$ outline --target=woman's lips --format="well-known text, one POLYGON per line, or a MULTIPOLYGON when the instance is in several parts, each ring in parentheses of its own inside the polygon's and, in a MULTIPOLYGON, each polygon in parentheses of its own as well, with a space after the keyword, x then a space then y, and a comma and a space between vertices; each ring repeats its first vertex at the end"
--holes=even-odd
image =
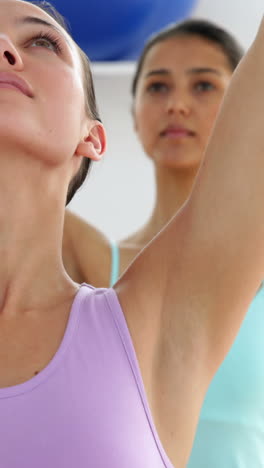
POLYGON ((19 91, 25 95, 32 98, 33 94, 32 90, 30 86, 25 80, 13 73, 3 72, 0 71, 0 88, 4 88, 15 89, 19 91))
POLYGON ((184 127, 178 126, 168 126, 159 134, 163 137, 179 138, 190 137, 191 137, 195 136, 195 132, 194 132, 191 130, 184 127))

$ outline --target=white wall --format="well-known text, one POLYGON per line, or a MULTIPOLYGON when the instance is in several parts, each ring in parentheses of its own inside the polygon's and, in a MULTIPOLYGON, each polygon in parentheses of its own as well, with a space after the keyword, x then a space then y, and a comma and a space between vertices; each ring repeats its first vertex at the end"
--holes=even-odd
POLYGON ((217 22, 226 28, 235 35, 245 48, 249 46, 254 38, 257 28, 264 13, 264 0, 197 0, 197 5, 193 16, 204 17, 217 22))
MULTIPOLYGON (((154 189, 152 164, 143 153, 135 136, 130 111, 131 104, 130 97, 130 87, 134 66, 130 63, 121 63, 117 64, 95 64, 94 69, 95 83, 99 107, 108 135, 108 149, 103 161, 95 164, 91 173, 84 187, 75 197, 70 208, 101 229, 110 237, 120 239, 139 227, 147 218, 151 212, 154 199, 154 189)), ((198 0, 198 4, 193 16, 204 17, 219 23, 231 31, 246 48, 250 45, 264 11, 264 0, 198 0)))

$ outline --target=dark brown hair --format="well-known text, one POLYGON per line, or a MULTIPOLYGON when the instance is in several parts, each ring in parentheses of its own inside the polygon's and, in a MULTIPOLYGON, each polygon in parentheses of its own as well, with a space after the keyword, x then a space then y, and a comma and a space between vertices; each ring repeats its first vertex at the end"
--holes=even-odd
POLYGON ((132 95, 135 96, 140 75, 147 55, 150 49, 156 44, 163 41, 180 36, 197 36, 203 39, 219 46, 226 57, 232 71, 235 69, 244 53, 243 49, 233 36, 225 30, 214 23, 206 20, 198 19, 190 19, 178 23, 174 23, 152 36, 150 38, 146 44, 138 61, 132 84, 132 95))
MULTIPOLYGON (((87 115, 91 118, 95 120, 101 121, 98 110, 96 100, 92 75, 90 67, 90 62, 88 57, 80 47, 74 42, 75 44, 80 56, 83 72, 83 83, 86 100, 85 101, 85 107, 87 115)), ((70 202, 76 192, 82 185, 86 178, 91 165, 91 160, 84 157, 79 170, 75 176, 72 179, 69 185, 67 194, 66 205, 70 202)), ((53 5, 46 1, 31 1, 31 3, 37 6, 48 14, 71 36, 68 25, 63 17, 56 9, 53 5)))

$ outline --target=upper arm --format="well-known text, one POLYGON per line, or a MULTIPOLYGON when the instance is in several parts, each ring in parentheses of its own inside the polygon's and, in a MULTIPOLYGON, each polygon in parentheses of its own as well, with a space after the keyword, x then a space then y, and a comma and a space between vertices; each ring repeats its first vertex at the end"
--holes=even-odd
MULTIPOLYGON (((167 446, 181 454, 185 443, 185 454, 189 452, 201 404, 210 381, 232 343, 249 305, 263 278, 264 262, 264 212, 263 208, 264 192, 263 176, 264 172, 264 114, 263 110, 264 92, 264 22, 256 41, 234 75, 206 152, 205 159, 197 178, 191 196, 182 209, 160 234, 143 250, 116 286, 117 291, 130 331, 151 405, 159 432, 167 446)), ((178 464, 187 462, 182 459, 178 464)))
POLYGON ((182 209, 161 233, 153 240, 136 260, 119 285, 117 290, 131 329, 134 341, 139 348, 144 345, 137 326, 137 316, 143 317, 153 354, 157 357, 156 345, 171 337, 171 342, 179 343, 190 361, 194 352, 203 353, 204 370, 212 375, 228 350, 237 332, 246 311, 263 277, 264 239, 263 203, 264 197, 263 175, 264 171, 264 141, 263 137, 264 119, 263 105, 264 57, 263 49, 264 39, 264 24, 255 43, 235 73, 220 112, 191 196, 182 209))
MULTIPOLYGON (((194 227, 189 210, 183 210, 144 250, 132 265, 125 275, 124 279, 119 282, 117 290, 132 334, 135 345, 138 350, 146 344, 141 342, 146 340, 148 346, 153 349, 149 352, 149 357, 158 356, 157 350, 160 349, 160 353, 175 362, 175 355, 185 356, 184 360, 189 360, 190 366, 194 356, 203 355, 204 371, 210 373, 214 372, 229 346, 237 330, 239 317, 234 318, 234 311, 228 313, 233 296, 226 286, 229 282, 228 276, 222 277, 223 267, 221 263, 223 251, 220 247, 204 240, 198 226, 194 227), (216 339, 218 332, 225 327, 225 334, 221 340, 216 339), (140 330, 144 330, 143 337, 140 330), (164 352, 167 347, 169 352, 164 352), (212 348, 214 355, 212 360, 212 348)), ((229 275, 231 276, 232 267, 229 263, 229 275)), ((188 369, 185 361, 184 367, 188 369)), ((146 355, 146 350, 141 354, 146 355)))
MULTIPOLYGON (((254 292, 254 283, 257 287, 256 277, 252 273, 247 283, 247 269, 242 270, 237 255, 230 256, 230 248, 221 236, 207 240, 206 219, 202 223, 191 214, 191 206, 182 211, 147 247, 131 266, 117 285, 116 289, 126 318, 140 366, 145 386, 158 431, 163 442, 171 451, 177 462, 180 453, 189 453, 202 402, 211 379, 231 345, 254 292)), ((182 464, 187 463, 184 457, 182 464)))

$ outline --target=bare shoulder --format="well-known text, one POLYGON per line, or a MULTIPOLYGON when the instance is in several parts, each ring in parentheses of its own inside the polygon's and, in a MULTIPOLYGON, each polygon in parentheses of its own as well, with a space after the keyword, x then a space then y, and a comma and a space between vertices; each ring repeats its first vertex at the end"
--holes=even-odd
POLYGON ((66 210, 65 218, 63 244, 63 258, 67 272, 78 282, 86 282, 92 284, 97 287, 107 287, 109 282, 111 263, 111 248, 110 243, 106 236, 98 229, 71 211, 66 210))

